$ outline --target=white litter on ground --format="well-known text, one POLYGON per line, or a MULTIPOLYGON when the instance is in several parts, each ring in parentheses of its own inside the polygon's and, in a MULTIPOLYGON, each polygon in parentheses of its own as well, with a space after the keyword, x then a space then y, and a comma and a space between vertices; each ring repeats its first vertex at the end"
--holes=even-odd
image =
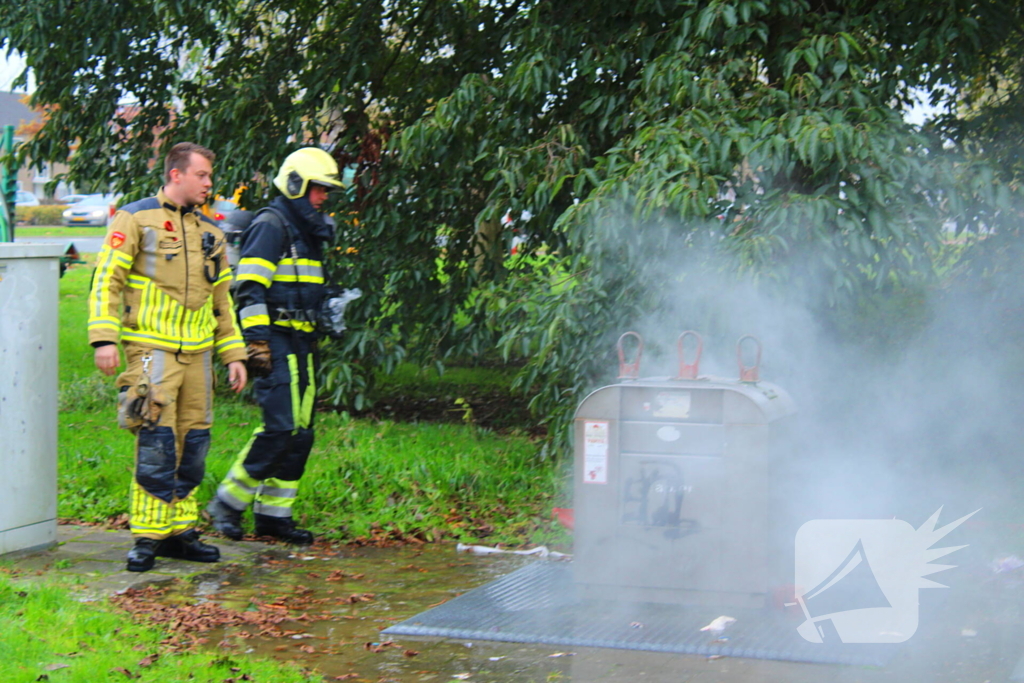
POLYGON ((523 556, 536 556, 541 558, 560 559, 570 559, 572 555, 549 550, 546 546, 541 546, 528 550, 508 550, 499 548, 476 545, 470 545, 459 543, 456 548, 457 552, 478 555, 507 554, 511 554, 523 556))
POLYGON ((716 618, 707 625, 701 628, 700 631, 718 633, 724 631, 727 627, 736 622, 736 619, 732 617, 723 615, 716 618))

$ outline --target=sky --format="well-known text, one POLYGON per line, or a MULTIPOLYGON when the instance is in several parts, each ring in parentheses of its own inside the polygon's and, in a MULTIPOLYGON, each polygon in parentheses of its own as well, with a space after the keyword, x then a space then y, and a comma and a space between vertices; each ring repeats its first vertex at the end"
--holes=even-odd
POLYGON ((24 67, 24 62, 19 56, 15 55, 8 57, 5 53, 0 53, 0 91, 4 92, 8 92, 12 90, 11 86, 13 81, 20 73, 24 67))

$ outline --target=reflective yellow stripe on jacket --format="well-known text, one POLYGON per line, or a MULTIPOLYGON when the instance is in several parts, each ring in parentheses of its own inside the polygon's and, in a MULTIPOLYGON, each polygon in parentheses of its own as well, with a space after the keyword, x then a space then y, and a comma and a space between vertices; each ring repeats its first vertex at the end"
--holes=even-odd
MULTIPOLYGON (((130 291, 125 299, 129 306, 137 307, 133 323, 122 330, 121 338, 125 341, 150 344, 159 347, 173 349, 180 348, 185 352, 202 350, 213 345, 214 339, 213 331, 216 327, 212 300, 207 300, 202 307, 196 310, 189 310, 164 292, 149 278, 134 273, 129 275, 127 284, 130 291)), ((217 345, 217 351, 244 346, 240 336, 232 335, 220 340, 217 345)))
POLYGON ((316 260, 304 259, 282 258, 279 263, 272 279, 277 282, 302 282, 320 284, 324 283, 323 271, 321 262, 316 260))
POLYGON ((132 265, 132 259, 127 254, 113 249, 108 245, 103 245, 98 256, 93 287, 90 293, 89 310, 87 325, 89 329, 108 329, 116 333, 120 330, 121 322, 118 316, 119 301, 111 302, 109 284, 112 279, 119 278, 123 283, 124 273, 118 273, 118 269, 128 271, 132 265))
MULTIPOLYGON (((323 271, 321 261, 306 259, 282 258, 273 277, 273 282, 294 282, 320 284, 324 283, 323 271)), ((291 319, 293 320, 278 320, 274 322, 275 325, 311 333, 317 328, 313 322, 291 319)))
MULTIPOLYGON (((254 257, 240 258, 236 276, 237 281, 253 281, 268 288, 275 282, 297 282, 319 284, 324 284, 322 263, 318 260, 308 259, 282 258, 276 265, 265 259, 254 257)), ((239 310, 242 329, 247 329, 254 326, 271 324, 271 312, 265 304, 254 304, 239 310)), ((315 331, 315 324, 309 321, 290 319, 274 320, 274 325, 311 333, 315 331)))
POLYGON ((297 320, 278 320, 273 324, 280 326, 304 332, 313 332, 317 329, 314 324, 310 322, 297 320))
POLYGON ((247 257, 240 260, 235 277, 237 281, 254 281, 268 288, 271 286, 271 282, 274 277, 276 266, 271 262, 264 259, 251 257, 247 257))

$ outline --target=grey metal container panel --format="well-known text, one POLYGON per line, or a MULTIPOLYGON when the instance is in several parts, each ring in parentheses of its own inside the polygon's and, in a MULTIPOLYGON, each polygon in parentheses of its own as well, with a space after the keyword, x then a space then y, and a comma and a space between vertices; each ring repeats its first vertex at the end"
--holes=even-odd
POLYGON ((797 412, 795 404, 785 391, 773 384, 766 382, 744 383, 735 385, 732 391, 725 392, 723 409, 729 423, 736 424, 746 424, 755 423, 760 424, 771 423, 797 412))
POLYGON ((616 390, 618 385, 596 389, 584 399, 577 408, 575 415, 576 420, 585 418, 590 419, 619 419, 621 414, 620 403, 620 392, 616 390))
POLYGON ((774 422, 796 411, 786 392, 768 383, 751 384, 707 379, 682 381, 658 379, 626 382, 596 390, 582 402, 576 413, 575 524, 574 574, 576 582, 590 592, 626 592, 655 601, 699 602, 733 596, 738 604, 747 604, 768 590, 768 457, 774 422), (591 422, 607 423, 606 484, 585 480, 584 427, 591 422))
POLYGON ((654 397, 665 394, 690 392, 694 397, 712 397, 707 399, 698 398, 691 417, 684 420, 707 423, 770 423, 796 413, 796 406, 787 392, 771 382, 744 383, 735 380, 708 377, 695 380, 675 380, 664 378, 633 380, 600 388, 591 393, 580 403, 575 414, 576 418, 593 417, 599 405, 609 410, 608 397, 602 395, 610 391, 625 395, 616 405, 614 417, 618 419, 660 419, 677 422, 680 418, 669 416, 651 416, 651 412, 643 410, 644 397, 654 397), (712 401, 720 401, 719 419, 706 419, 707 414, 715 415, 712 401))
POLYGON ((710 424, 720 424, 724 422, 723 403, 723 388, 706 385, 690 386, 688 382, 679 384, 631 385, 620 385, 619 391, 622 395, 622 411, 620 418, 624 420, 646 421, 691 422, 710 424))
POLYGON ((620 423, 622 448, 641 453, 658 453, 684 455, 722 455, 726 446, 726 426, 719 424, 696 424, 623 421, 620 423))
POLYGON ((61 245, 15 244, 0 244, 0 405, 0 467, 5 475, 0 480, 0 555, 52 545, 56 540, 57 478, 57 399, 59 258, 65 250, 61 245))

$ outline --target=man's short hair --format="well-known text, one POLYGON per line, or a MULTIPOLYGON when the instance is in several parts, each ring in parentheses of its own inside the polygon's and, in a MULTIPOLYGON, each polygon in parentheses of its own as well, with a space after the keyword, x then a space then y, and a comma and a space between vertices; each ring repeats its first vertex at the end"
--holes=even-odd
POLYGON ((189 142, 182 142, 174 145, 166 156, 164 164, 164 179, 166 183, 171 181, 170 173, 173 168, 183 172, 188 168, 193 153, 199 154, 207 159, 213 165, 215 158, 215 154, 210 150, 200 145, 189 142))

